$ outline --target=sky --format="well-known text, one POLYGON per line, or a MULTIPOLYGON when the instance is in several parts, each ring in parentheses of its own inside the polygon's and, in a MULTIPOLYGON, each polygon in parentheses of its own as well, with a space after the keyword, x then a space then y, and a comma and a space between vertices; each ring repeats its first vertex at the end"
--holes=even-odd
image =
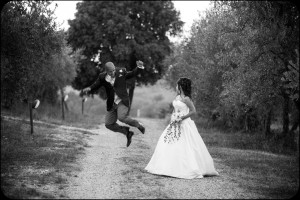
MULTIPOLYGON (((183 35, 188 37, 190 28, 194 20, 199 18, 199 12, 201 13, 205 11, 205 10, 209 8, 209 1, 203 1, 199 0, 201 1, 173 1, 175 9, 179 11, 180 11, 180 15, 181 19, 185 24, 183 28, 183 35)), ((76 4, 81 1, 53 1, 53 8, 56 2, 58 6, 56 9, 55 14, 57 18, 56 22, 63 25, 60 27, 66 30, 67 30, 69 26, 67 20, 70 19, 74 19, 75 17, 75 13, 77 12, 76 8, 76 4)), ((183 38, 176 37, 178 38, 171 38, 169 39, 173 42, 179 41, 183 38)))

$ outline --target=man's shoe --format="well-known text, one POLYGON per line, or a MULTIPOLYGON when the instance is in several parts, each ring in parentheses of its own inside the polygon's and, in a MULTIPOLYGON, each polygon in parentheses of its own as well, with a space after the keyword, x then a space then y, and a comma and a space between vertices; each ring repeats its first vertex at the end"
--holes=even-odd
POLYGON ((127 136, 127 147, 131 144, 132 136, 135 134, 131 131, 128 132, 126 138, 127 136))
POLYGON ((137 128, 142 132, 143 135, 145 132, 145 128, 139 121, 139 125, 141 125, 137 128))

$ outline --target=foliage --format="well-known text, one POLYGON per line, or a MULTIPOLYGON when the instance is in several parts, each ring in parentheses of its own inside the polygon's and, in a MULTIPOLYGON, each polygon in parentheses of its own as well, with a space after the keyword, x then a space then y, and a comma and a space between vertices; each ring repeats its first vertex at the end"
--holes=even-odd
POLYGON ((297 102, 299 102, 299 51, 300 50, 296 49, 297 58, 295 63, 291 60, 289 61, 289 65, 287 66, 289 69, 289 70, 284 72, 283 77, 280 79, 286 83, 284 86, 288 91, 288 92, 291 97, 291 99, 297 102))
POLYGON ((179 77, 185 76, 191 78, 193 85, 193 99, 199 112, 199 116, 208 117, 212 114, 210 113, 219 105, 218 96, 222 88, 221 75, 222 75, 221 71, 218 67, 214 67, 217 60, 214 56, 219 48, 217 43, 218 31, 210 23, 217 21, 213 18, 209 21, 205 19, 200 20, 196 27, 194 23, 191 33, 191 37, 184 40, 184 42, 177 46, 173 46, 175 52, 165 60, 165 64, 170 66, 166 78, 170 82, 174 88, 179 77), (201 26, 201 28, 197 28, 201 26))
POLYGON ((133 69, 137 60, 141 60, 145 63, 146 69, 137 79, 138 84, 153 84, 159 79, 164 72, 162 61, 166 55, 170 54, 170 42, 166 34, 175 35, 181 31, 182 23, 179 19, 179 12, 175 10, 172 1, 84 1, 77 4, 77 12, 74 20, 69 20, 70 27, 68 31, 68 41, 74 50, 81 49, 83 57, 79 64, 77 71, 77 76, 73 84, 74 89, 81 89, 92 84, 99 72, 103 70, 103 66, 106 62, 111 61, 118 67, 126 67, 128 71, 133 69))
MULTIPOLYGON (((279 106, 281 102, 286 101, 285 95, 289 92, 285 89, 286 83, 281 81, 283 73, 289 73, 288 62, 296 59, 295 49, 298 49, 299 40, 298 36, 299 32, 299 12, 297 12, 295 5, 289 2, 246 2, 242 3, 234 2, 224 2, 224 5, 230 5, 230 12, 236 15, 237 23, 233 25, 222 29, 226 31, 223 38, 223 43, 226 48, 226 53, 222 55, 225 62, 225 66, 235 65, 238 67, 226 71, 223 77, 225 79, 224 84, 225 89, 223 94, 224 96, 225 107, 229 105, 234 105, 239 107, 233 110, 247 110, 251 109, 256 112, 255 116, 259 119, 261 127, 265 126, 264 122, 272 112, 273 108, 279 106)), ((288 107, 282 106, 285 111, 288 107)), ((288 110, 283 112, 288 114, 288 110)))
MULTIPOLYGON (((225 125, 231 128, 250 130, 262 130, 269 133, 270 122, 273 118, 274 108, 283 107, 283 118, 287 118, 288 110, 286 95, 292 100, 297 100, 299 95, 299 66, 297 59, 299 55, 296 53, 299 49, 299 13, 296 6, 290 2, 283 2, 224 1, 220 2, 214 2, 214 6, 203 16, 193 24, 191 37, 175 48, 174 54, 165 59, 166 64, 170 66, 167 77, 168 81, 174 83, 180 75, 192 78, 194 85, 194 95, 197 108, 203 117, 210 118, 213 113, 219 113, 225 125)), ((289 120, 284 120, 285 125, 289 120)))
POLYGON ((45 0, 41 2, 33 1, 11 1, 4 5, 1 14, 1 98, 9 108, 14 103, 19 100, 38 98, 49 96, 49 100, 55 101, 56 94, 59 87, 64 87, 72 79, 74 68, 74 63, 70 60, 69 55, 64 38, 64 33, 61 31, 56 31, 56 24, 53 17, 53 11, 47 7, 52 3, 45 0))

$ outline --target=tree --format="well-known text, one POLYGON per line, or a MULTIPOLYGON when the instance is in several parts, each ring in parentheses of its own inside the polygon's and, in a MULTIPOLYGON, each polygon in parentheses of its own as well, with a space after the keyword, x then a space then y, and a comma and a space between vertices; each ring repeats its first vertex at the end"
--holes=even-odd
POLYGON ((54 11, 48 8, 51 2, 21 1, 13 1, 7 3, 3 8, 1 14, 1 100, 3 100, 7 107, 11 107, 17 101, 26 99, 29 102, 38 97, 46 97, 42 94, 48 94, 50 93, 56 96, 50 96, 52 99, 56 99, 57 88, 65 84, 70 81, 72 68, 74 69, 74 64, 69 61, 69 56, 65 52, 66 45, 64 41, 64 33, 60 31, 56 31, 56 24, 53 15, 54 11))
POLYGON ((195 94, 197 108, 206 114, 202 115, 208 117, 217 110, 227 126, 248 131, 261 130, 266 134, 270 133, 270 125, 274 113, 274 109, 280 106, 283 108, 283 133, 286 133, 288 125, 289 103, 291 99, 296 100, 299 95, 298 83, 295 78, 300 77, 296 62, 297 55, 295 49, 299 49, 299 13, 295 5, 290 2, 269 2, 225 1, 223 2, 214 2, 214 7, 207 11, 205 16, 194 23, 191 32, 191 37, 186 39, 175 53, 165 61, 171 66, 168 72, 169 78, 173 81, 177 79, 179 75, 187 75, 193 79, 195 87, 199 96, 195 94))
MULTIPOLYGON (((170 53, 170 42, 166 34, 175 35, 180 32, 183 24, 179 19, 179 12, 175 10, 172 1, 85 1, 77 4, 77 12, 74 20, 69 21, 70 27, 68 31, 68 42, 73 48, 73 50, 82 49, 82 54, 86 57, 80 63, 77 73, 77 77, 73 84, 74 88, 79 90, 92 84, 99 72, 103 70, 103 66, 106 62, 111 61, 118 67, 124 67, 128 70, 135 68, 135 64, 137 60, 142 60, 145 64, 146 68, 144 72, 136 78, 138 84, 154 84, 165 72, 162 62, 165 56, 170 53), (100 54, 99 63, 92 62, 96 59, 100 54)), ((135 83, 135 78, 129 81, 131 98, 132 98, 135 83)))
POLYGON ((185 76, 191 78, 193 83, 193 96, 195 104, 198 110, 201 110, 200 115, 205 118, 209 118, 212 114, 219 104, 219 95, 222 89, 222 80, 221 82, 222 75, 221 71, 217 66, 218 60, 215 55, 221 48, 218 43, 219 31, 216 25, 219 21, 216 15, 211 14, 207 11, 206 15, 193 24, 190 37, 185 39, 182 43, 173 47, 175 49, 173 54, 165 59, 165 62, 169 69, 166 77, 173 87, 180 76, 185 76))
MULTIPOLYGON (((286 74, 290 74, 292 66, 288 63, 295 62, 298 57, 295 50, 299 49, 299 11, 296 5, 291 2, 239 2, 233 1, 231 2, 223 2, 221 6, 228 6, 232 13, 235 13, 238 19, 236 28, 232 28, 228 27, 226 32, 230 35, 237 33, 237 37, 241 41, 244 47, 240 46, 231 48, 229 52, 233 52, 229 56, 233 62, 238 64, 239 68, 234 71, 241 70, 239 75, 244 72, 255 74, 260 79, 253 79, 252 84, 259 83, 255 87, 251 87, 253 91, 258 91, 253 94, 258 95, 255 102, 261 105, 268 104, 266 113, 272 113, 270 109, 275 106, 274 100, 281 98, 283 102, 283 133, 287 134, 289 125, 289 102, 292 96, 297 95, 297 87, 293 84, 295 89, 291 95, 287 86, 288 82, 280 81, 286 74), (241 50, 242 54, 237 49, 241 50), (262 101, 256 101, 260 99, 262 101)), ((237 80, 233 78, 234 82, 237 80)))

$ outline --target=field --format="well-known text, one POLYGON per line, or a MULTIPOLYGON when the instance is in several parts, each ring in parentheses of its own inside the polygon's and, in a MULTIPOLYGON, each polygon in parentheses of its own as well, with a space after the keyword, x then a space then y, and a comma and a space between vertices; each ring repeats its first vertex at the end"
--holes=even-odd
MULTIPOLYGON (((223 175, 218 179, 207 179, 204 185, 192 182, 190 187, 195 193, 185 193, 180 190, 172 196, 165 192, 171 187, 178 188, 183 183, 179 180, 174 180, 155 178, 139 170, 140 167, 145 165, 149 159, 159 136, 164 127, 168 122, 169 106, 175 95, 174 91, 168 89, 161 81, 158 85, 136 88, 132 106, 131 115, 142 120, 150 133, 144 137, 136 130, 131 150, 125 153, 125 138, 104 128, 105 101, 96 96, 85 101, 84 114, 81 113, 82 100, 76 92, 70 92, 67 102, 68 110, 65 114, 66 119, 62 120, 60 105, 55 107, 42 103, 39 108, 34 111, 34 134, 30 135, 27 105, 20 104, 12 110, 1 110, 1 188, 8 197, 25 199, 38 198, 70 198, 73 192, 80 187, 86 187, 87 191, 91 189, 74 180, 88 176, 92 178, 95 176, 85 174, 84 167, 87 158, 91 158, 94 163, 94 155, 101 160, 105 159, 107 164, 100 163, 102 171, 96 176, 104 177, 116 176, 121 178, 120 185, 116 184, 115 189, 127 190, 126 197, 132 198, 136 191, 127 189, 137 187, 142 199, 148 196, 148 188, 161 191, 153 198, 162 198, 166 197, 183 198, 183 194, 188 195, 192 198, 218 198, 227 196, 229 198, 288 198, 296 192, 299 186, 299 153, 286 148, 282 141, 271 138, 265 138, 259 133, 244 133, 240 132, 232 133, 206 127, 203 120, 195 119, 200 134, 216 162, 216 166, 223 175), (197 187, 204 189, 209 185, 213 187, 227 183, 227 190, 219 186, 219 192, 212 194, 201 192, 197 187), (233 193, 231 187, 240 188, 245 196, 237 192, 237 188, 233 193), (112 166, 116 166, 116 161, 120 167, 109 171, 112 166), (140 117, 137 117, 137 109, 140 109, 140 117), (126 171, 130 165, 131 171, 126 171), (157 182, 161 187, 156 187, 157 182), (125 185, 129 181, 131 185, 125 185)), ((108 189, 113 197, 123 198, 113 191, 114 187, 108 189)), ((95 182, 95 186, 101 183, 105 189, 107 181, 101 182, 95 182)), ((101 196, 105 198, 109 196, 101 196)))
POLYGON ((132 105, 131 115, 135 117, 137 116, 137 111, 139 108, 140 112, 140 117, 157 118, 163 118, 173 111, 170 109, 170 105, 175 97, 176 96, 176 92, 169 86, 163 81, 158 81, 158 83, 152 86, 147 86, 137 87, 135 90, 132 105))

